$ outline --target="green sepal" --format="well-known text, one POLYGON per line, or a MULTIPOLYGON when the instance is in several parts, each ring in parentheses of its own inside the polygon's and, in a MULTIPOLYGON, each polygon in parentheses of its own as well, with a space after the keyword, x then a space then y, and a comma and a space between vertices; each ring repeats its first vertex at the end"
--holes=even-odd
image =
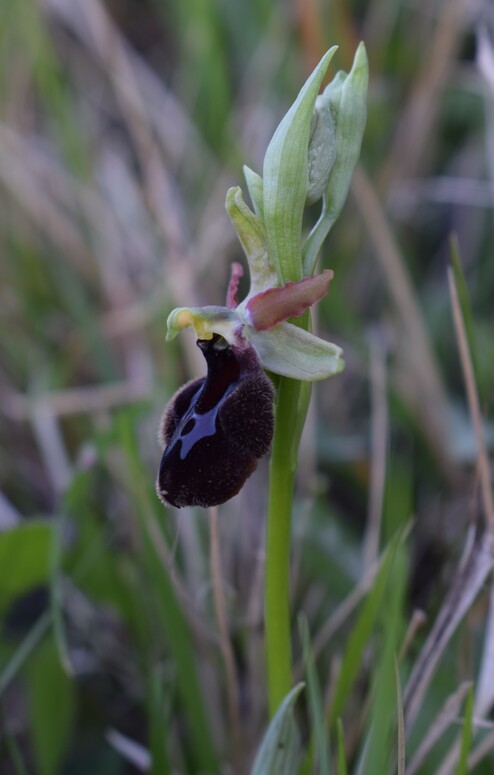
POLYGON ((278 277, 271 259, 268 253, 265 228, 261 219, 253 213, 245 202, 240 187, 233 187, 228 190, 226 197, 225 207, 247 258, 249 266, 251 282, 249 296, 257 293, 267 288, 278 284, 278 277))
POLYGON ((243 170, 249 194, 256 214, 259 218, 263 219, 264 215, 263 188, 263 181, 261 176, 246 165, 244 165, 243 170))
POLYGON ((263 367, 268 370, 280 375, 303 381, 319 381, 342 371, 344 367, 343 352, 340 347, 330 342, 325 341, 297 326, 287 322, 283 322, 266 331, 258 331, 250 330, 248 335, 257 353, 263 367))
POLYGON ((265 154, 263 171, 264 191, 264 221, 266 229, 268 250, 276 268, 280 283, 300 280, 303 274, 301 256, 301 236, 303 216, 309 187, 309 156, 308 151, 314 104, 329 63, 337 47, 333 47, 328 51, 302 88, 297 98, 277 128, 265 154))
POLYGON ((368 62, 364 44, 359 43, 350 74, 338 73, 320 97, 320 106, 329 105, 331 116, 335 124, 335 137, 336 157, 329 176, 324 196, 321 215, 309 236, 304 247, 303 271, 305 276, 313 274, 321 247, 330 230, 340 213, 347 196, 354 168, 358 160, 366 121, 366 106, 368 79, 368 62))

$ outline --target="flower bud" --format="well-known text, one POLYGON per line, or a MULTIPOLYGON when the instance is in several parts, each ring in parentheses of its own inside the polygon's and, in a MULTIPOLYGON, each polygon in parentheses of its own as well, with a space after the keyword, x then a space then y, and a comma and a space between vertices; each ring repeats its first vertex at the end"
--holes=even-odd
POLYGON ((335 133, 330 104, 319 95, 316 100, 312 118, 311 133, 308 150, 309 162, 309 179, 306 203, 311 205, 321 199, 325 191, 331 170, 336 156, 335 133))
POLYGON ((215 335, 210 339, 196 341, 205 356, 208 369, 206 377, 188 383, 173 396, 165 410, 160 429, 160 440, 164 449, 156 484, 158 495, 165 504, 176 507, 193 506, 209 507, 221 504, 236 495, 257 466, 257 460, 268 452, 273 434, 274 421, 273 412, 274 391, 271 383, 262 370, 255 351, 249 343, 240 339, 232 346, 222 336, 215 335))

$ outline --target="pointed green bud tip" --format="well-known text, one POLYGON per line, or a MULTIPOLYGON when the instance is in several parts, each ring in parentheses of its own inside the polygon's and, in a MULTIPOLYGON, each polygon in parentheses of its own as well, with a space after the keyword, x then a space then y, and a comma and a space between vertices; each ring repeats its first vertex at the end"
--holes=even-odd
MULTIPOLYGON (((263 167, 263 213, 269 255, 276 269, 280 284, 301 279, 303 275, 301 255, 301 238, 303 226, 303 216, 310 185, 310 171, 309 148, 314 108, 320 87, 330 61, 337 47, 333 47, 323 57, 300 91, 295 101, 278 126, 266 151, 263 167)), ((317 184, 319 188, 324 187, 326 175, 317 184)), ((324 138, 319 142, 324 147, 324 138)))
POLYGON ((244 165, 243 170, 249 194, 256 214, 259 218, 263 219, 263 181, 261 176, 246 165, 244 165))
POLYGON ((339 71, 317 100, 316 108, 323 115, 329 116, 333 126, 335 155, 326 182, 323 197, 323 205, 320 217, 307 239, 303 249, 303 271, 307 276, 313 273, 323 243, 339 215, 346 199, 354 169, 358 160, 366 121, 367 103, 368 68, 365 45, 360 43, 355 54, 354 61, 350 72, 339 71))

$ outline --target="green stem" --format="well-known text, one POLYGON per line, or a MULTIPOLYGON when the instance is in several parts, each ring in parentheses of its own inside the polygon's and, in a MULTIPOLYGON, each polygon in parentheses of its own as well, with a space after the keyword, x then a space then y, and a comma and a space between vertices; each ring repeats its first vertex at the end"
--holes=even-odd
POLYGON ((289 582, 292 506, 298 447, 310 394, 310 387, 290 378, 279 378, 275 414, 275 427, 271 454, 266 545, 265 616, 268 693, 270 714, 274 715, 280 703, 292 687, 292 669, 290 627, 290 595, 289 582))

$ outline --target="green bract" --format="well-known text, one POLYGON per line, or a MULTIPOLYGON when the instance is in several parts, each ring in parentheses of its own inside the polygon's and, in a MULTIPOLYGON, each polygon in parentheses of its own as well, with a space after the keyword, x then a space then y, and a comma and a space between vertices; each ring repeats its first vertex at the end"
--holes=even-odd
POLYGON ((310 133, 315 104, 318 92, 330 61, 337 49, 333 46, 326 54, 302 88, 296 100, 279 125, 266 151, 263 168, 264 186, 264 219, 269 250, 277 270, 280 281, 299 280, 303 275, 301 257, 301 239, 303 214, 309 189, 309 147, 310 133))
POLYGON ((366 121, 366 103, 368 80, 368 63, 364 44, 360 43, 355 56, 353 65, 349 75, 340 70, 316 102, 316 112, 320 111, 322 116, 329 114, 334 133, 335 157, 327 181, 323 197, 323 205, 320 217, 306 241, 303 251, 303 273, 307 275, 314 272, 321 247, 330 230, 340 213, 347 196, 354 168, 358 160, 366 121))
POLYGON ((321 380, 342 370, 344 364, 341 348, 308 332, 308 318, 298 325, 292 322, 327 293, 332 274, 328 269, 313 277, 322 243, 340 212, 346 198, 354 167, 358 158, 366 118, 367 62, 364 44, 359 45, 350 74, 339 72, 319 97, 318 92, 336 46, 328 51, 302 88, 297 98, 277 128, 265 154, 262 177, 248 167, 243 168, 254 211, 245 203, 240 187, 231 188, 227 193, 226 208, 247 259, 250 275, 250 291, 239 305, 236 300, 236 289, 243 269, 234 264, 226 307, 178 308, 169 315, 167 339, 171 339, 184 327, 192 325, 199 339, 211 339, 216 333, 232 344, 242 339, 253 345, 263 367, 271 372, 303 381, 321 380), (305 242, 303 238, 303 218, 305 206, 323 199, 320 217, 305 242))

